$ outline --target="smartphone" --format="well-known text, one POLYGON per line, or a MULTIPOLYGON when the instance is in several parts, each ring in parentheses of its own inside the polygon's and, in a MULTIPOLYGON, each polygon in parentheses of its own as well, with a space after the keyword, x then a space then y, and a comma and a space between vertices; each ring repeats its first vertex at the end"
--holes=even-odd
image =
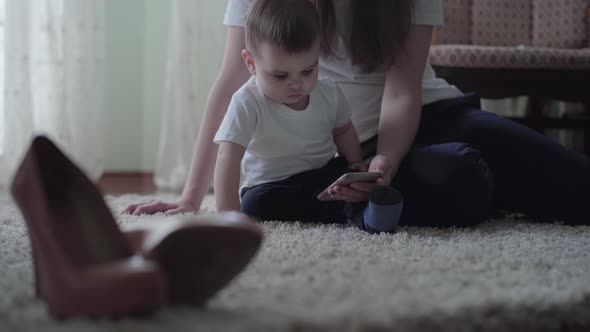
POLYGON ((325 201, 334 199, 328 193, 329 189, 337 185, 347 185, 351 184, 355 182, 375 182, 382 177, 382 173, 378 172, 353 172, 349 173, 344 174, 325 189, 317 196, 317 199, 325 201))

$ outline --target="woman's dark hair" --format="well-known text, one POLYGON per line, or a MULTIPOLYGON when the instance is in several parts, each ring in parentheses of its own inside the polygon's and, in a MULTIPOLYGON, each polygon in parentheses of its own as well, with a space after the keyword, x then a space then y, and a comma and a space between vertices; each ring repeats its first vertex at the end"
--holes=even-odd
POLYGON ((320 37, 321 49, 323 54, 328 56, 332 54, 332 42, 335 35, 336 29, 336 19, 335 12, 332 0, 308 0, 316 7, 320 22, 320 37))
MULTIPOLYGON (((358 65, 367 73, 383 67, 387 68, 391 66, 402 49, 409 33, 413 19, 413 0, 350 0, 350 5, 348 17, 350 22, 345 35, 349 54, 354 65, 358 65)), ((314 3, 319 12, 322 31, 321 37, 324 50, 330 49, 336 27, 336 19, 332 0, 309 0, 314 3)))

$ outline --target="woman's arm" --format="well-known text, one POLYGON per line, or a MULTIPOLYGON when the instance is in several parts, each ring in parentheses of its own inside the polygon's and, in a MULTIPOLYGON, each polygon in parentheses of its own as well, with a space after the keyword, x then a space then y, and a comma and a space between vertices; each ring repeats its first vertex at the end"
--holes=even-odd
POLYGON ((192 162, 182 195, 181 200, 191 203, 198 209, 204 196, 210 187, 215 165, 218 146, 212 141, 224 117, 233 94, 249 79, 251 75, 244 64, 241 52, 245 48, 244 29, 240 27, 229 27, 227 35, 224 57, 219 75, 214 83, 209 95, 204 118, 201 124, 197 141, 194 148, 192 162))
POLYGON ((217 159, 214 175, 214 189, 217 208, 217 212, 232 211, 240 211, 239 191, 240 169, 240 164, 246 149, 241 145, 231 142, 224 141, 219 144, 217 159))
POLYGON ((245 47, 244 28, 230 26, 227 32, 224 55, 221 68, 209 94, 204 116, 193 152, 192 161, 182 194, 176 203, 168 203, 160 201, 130 205, 125 212, 137 214, 164 212, 170 213, 195 212, 199 210, 202 200, 209 189, 213 175, 217 152, 217 144, 213 143, 213 138, 226 112, 232 96, 251 76, 244 64, 241 52, 245 47))
POLYGON ((389 184, 395 175, 402 160, 413 143, 421 117, 422 80, 429 50, 432 33, 432 26, 414 25, 411 29, 404 50, 400 53, 392 66, 386 71, 384 89, 382 101, 378 134, 377 156, 371 163, 368 170, 375 171, 382 171, 385 175, 380 181, 384 184, 389 184))
MULTIPOLYGON (((396 173, 402 160, 413 143, 421 117, 422 80, 429 50, 432 33, 432 26, 412 25, 405 46, 391 67, 386 70, 378 133, 379 137, 377 148, 377 154, 369 166, 369 171, 378 171, 383 173, 383 177, 378 182, 382 184, 389 185, 396 173)), ((353 183, 350 187, 342 186, 335 187, 333 193, 335 198, 352 202, 359 202, 368 200, 368 194, 373 188, 374 184, 359 183, 353 183)))

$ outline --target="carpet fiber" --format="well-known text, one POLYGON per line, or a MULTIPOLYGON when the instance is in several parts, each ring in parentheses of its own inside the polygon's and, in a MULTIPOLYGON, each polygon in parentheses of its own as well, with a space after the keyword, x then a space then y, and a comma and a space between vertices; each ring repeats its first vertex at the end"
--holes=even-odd
MULTIPOLYGON (((183 307, 163 308, 150 317, 91 320, 76 319, 59 322, 48 317, 43 303, 33 297, 30 252, 25 224, 14 204, 6 197, 0 201, 0 331, 42 330, 79 331, 384 331, 590 331, 590 227, 570 227, 557 224, 539 224, 513 216, 491 221, 472 229, 405 228, 393 235, 369 235, 349 226, 264 222, 265 239, 261 251, 246 271, 202 308, 183 307)), ((118 213, 129 203, 154 197, 128 195, 106 198, 122 227, 135 222, 156 222, 173 217, 161 215, 136 217, 118 213)), ((209 197, 204 205, 211 210, 212 201, 209 197)))

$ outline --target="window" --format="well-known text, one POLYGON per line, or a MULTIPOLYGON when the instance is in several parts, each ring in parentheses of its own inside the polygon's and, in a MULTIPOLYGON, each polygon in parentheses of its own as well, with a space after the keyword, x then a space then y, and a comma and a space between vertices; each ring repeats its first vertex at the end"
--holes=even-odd
POLYGON ((0 157, 4 154, 5 142, 6 125, 5 124, 5 102, 4 98, 5 82, 5 42, 4 38, 5 34, 4 30, 5 24, 5 0, 0 0, 0 157))

